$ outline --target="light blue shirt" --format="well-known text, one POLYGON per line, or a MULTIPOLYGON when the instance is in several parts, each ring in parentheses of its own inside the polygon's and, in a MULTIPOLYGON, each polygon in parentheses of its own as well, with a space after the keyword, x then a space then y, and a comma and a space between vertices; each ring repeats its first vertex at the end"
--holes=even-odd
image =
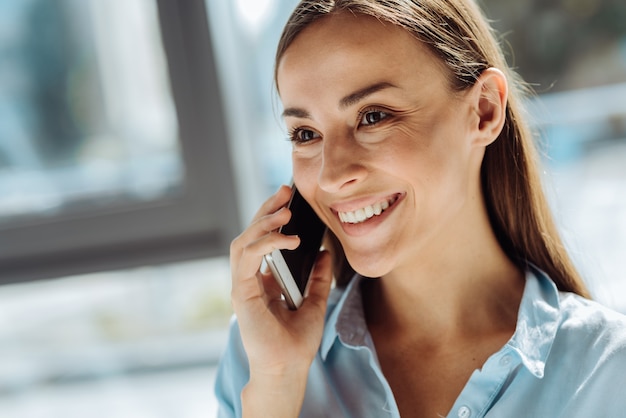
MULTIPOLYGON (((571 293, 559 292, 553 282, 541 271, 528 271, 515 332, 509 342, 489 358, 480 370, 474 371, 447 416, 463 418, 494 417, 510 418, 515 417, 541 418, 576 417, 587 418, 626 417, 626 317, 571 293)), ((365 322, 359 283, 363 280, 357 277, 344 289, 334 289, 330 296, 325 329, 320 348, 309 373, 305 398, 300 417, 331 417, 380 418, 400 416, 393 394, 380 368, 372 341, 365 322)), ((221 362, 216 382, 220 418, 241 416, 240 394, 249 377, 246 355, 242 346, 237 322, 233 321, 227 350, 221 362)))

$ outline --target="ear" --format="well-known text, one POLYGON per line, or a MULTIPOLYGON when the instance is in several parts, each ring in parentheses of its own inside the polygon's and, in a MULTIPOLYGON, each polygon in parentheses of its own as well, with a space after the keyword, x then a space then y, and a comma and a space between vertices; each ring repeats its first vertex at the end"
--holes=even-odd
POLYGON ((487 146, 497 139, 503 128, 506 118, 506 109, 508 93, 508 86, 506 77, 503 72, 495 68, 487 68, 481 75, 473 87, 472 102, 473 109, 477 117, 475 124, 472 128, 475 134, 475 145, 487 146))

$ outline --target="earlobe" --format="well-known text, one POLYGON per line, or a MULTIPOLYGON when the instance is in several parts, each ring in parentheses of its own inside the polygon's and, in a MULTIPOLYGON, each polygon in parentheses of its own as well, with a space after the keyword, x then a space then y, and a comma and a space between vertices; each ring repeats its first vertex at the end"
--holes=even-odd
POLYGON ((478 125, 475 126, 477 135, 476 140, 477 145, 487 146, 497 139, 503 128, 506 118, 506 111, 508 92, 507 80, 505 75, 499 69, 493 68, 487 68, 481 75, 474 86, 475 92, 475 110, 478 117, 478 125))

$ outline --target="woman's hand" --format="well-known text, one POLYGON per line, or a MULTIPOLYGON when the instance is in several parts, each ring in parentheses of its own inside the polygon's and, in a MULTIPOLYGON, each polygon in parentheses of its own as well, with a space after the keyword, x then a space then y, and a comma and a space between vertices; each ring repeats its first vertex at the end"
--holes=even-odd
POLYGON ((276 249, 295 249, 299 244, 299 237, 281 235, 276 230, 290 220, 291 212, 285 207, 291 194, 288 186, 282 186, 279 191, 264 203, 255 216, 250 226, 232 242, 230 256, 232 276, 232 302, 237 317, 243 343, 250 364, 250 380, 242 395, 245 417, 260 413, 265 416, 297 416, 302 403, 309 368, 318 350, 322 337, 327 299, 331 284, 330 254, 321 251, 311 276, 303 303, 297 311, 290 310, 281 298, 281 290, 271 273, 262 273, 260 269, 264 255, 276 249), (276 415, 267 413, 274 410, 276 415))

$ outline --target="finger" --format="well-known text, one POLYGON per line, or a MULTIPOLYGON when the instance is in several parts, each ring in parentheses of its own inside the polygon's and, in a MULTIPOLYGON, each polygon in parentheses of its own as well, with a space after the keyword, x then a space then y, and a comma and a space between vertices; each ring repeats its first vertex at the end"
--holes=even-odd
POLYGON ((318 255, 313 271, 311 273, 306 292, 305 303, 323 308, 325 310, 327 300, 330 290, 332 282, 332 274, 331 257, 329 251, 321 251, 318 255))
POLYGON ((241 256, 234 265, 234 270, 232 288, 232 293, 233 299, 246 300, 264 295, 264 288, 259 283, 257 275, 260 269, 264 255, 270 253, 276 248, 294 249, 298 246, 300 241, 297 236, 288 236, 273 232, 251 243, 242 250, 241 256))
POLYGON ((264 290, 266 300, 268 304, 273 301, 282 300, 282 291, 277 281, 271 272, 264 274, 259 273, 259 277, 264 290))
POLYGON ((234 270, 239 262, 244 249, 252 243, 275 231, 281 226, 287 223, 291 217, 291 213, 288 208, 283 208, 276 212, 258 219, 231 242, 230 253, 231 268, 234 270))
POLYGON ((284 235, 277 232, 271 232, 264 235, 258 239, 251 242, 244 248, 238 263, 238 269, 243 275, 249 277, 255 274, 260 269, 264 255, 269 254, 275 250, 281 249, 294 250, 300 245, 300 237, 293 235, 284 235))
POLYGON ((254 216, 252 220, 253 222, 258 219, 265 215, 276 212, 281 208, 287 205, 289 201, 291 194, 291 187, 284 185, 282 185, 275 194, 274 194, 264 202, 254 216))
POLYGON ((259 303, 265 306, 269 306, 275 302, 284 303, 282 300, 282 292, 279 286, 271 272, 267 273, 263 273, 258 270, 255 276, 256 280, 247 280, 239 284, 237 292, 234 288, 233 291, 233 301, 235 305, 239 305, 237 302, 259 303))
POLYGON ((245 243, 269 232, 277 230, 281 226, 287 223, 291 217, 291 212, 288 208, 284 207, 272 213, 260 217, 254 220, 234 241, 239 241, 245 243))
MULTIPOLYGON (((295 249, 299 244, 299 239, 295 237, 289 237, 275 232, 279 227, 287 223, 291 217, 291 212, 285 207, 291 194, 291 187, 283 186, 262 205, 255 216, 250 226, 231 242, 230 255, 231 270, 233 274, 232 292, 233 300, 246 300, 266 296, 265 286, 258 276, 264 255, 270 253, 276 249, 295 249)), ((275 289, 269 288, 270 292, 269 297, 274 297, 275 289)))
POLYGON ((257 239, 268 232, 275 230, 287 223, 291 217, 291 212, 285 207, 291 194, 291 188, 287 186, 281 186, 277 192, 267 200, 264 203, 255 215, 249 226, 237 237, 231 242, 230 253, 231 271, 234 271, 243 250, 249 242, 257 239))

